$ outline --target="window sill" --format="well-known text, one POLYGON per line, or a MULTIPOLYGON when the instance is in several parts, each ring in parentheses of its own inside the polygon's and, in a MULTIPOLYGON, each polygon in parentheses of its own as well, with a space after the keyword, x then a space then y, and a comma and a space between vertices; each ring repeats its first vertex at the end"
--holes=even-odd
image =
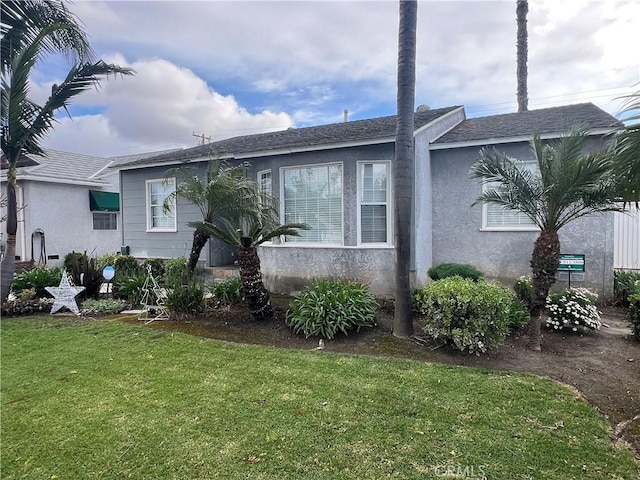
POLYGON ((350 246, 330 244, 313 244, 295 243, 273 244, 263 243, 261 247, 282 248, 298 248, 331 249, 345 249, 374 250, 394 249, 394 246, 390 245, 374 244, 367 244, 350 246))
POLYGON ((173 228, 175 229, 147 229, 146 232, 149 233, 173 233, 177 232, 177 228, 173 228))
POLYGON ((478 231, 485 232, 539 232, 540 230, 539 228, 534 226, 535 227, 483 227, 478 231))

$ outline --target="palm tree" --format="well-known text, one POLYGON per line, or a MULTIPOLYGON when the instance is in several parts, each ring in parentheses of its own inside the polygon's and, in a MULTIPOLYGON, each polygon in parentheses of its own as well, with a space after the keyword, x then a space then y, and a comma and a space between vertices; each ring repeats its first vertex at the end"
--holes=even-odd
MULTIPOLYGON (((165 199, 163 207, 169 210, 174 205, 177 197, 182 197, 198 207, 202 215, 203 222, 214 224, 218 218, 224 215, 232 217, 245 216, 251 213, 245 210, 250 207, 251 203, 244 200, 252 194, 255 184, 244 176, 246 166, 242 164, 235 166, 230 166, 226 161, 216 158, 209 160, 205 182, 200 176, 194 174, 193 169, 183 167, 170 170, 166 173, 165 178, 176 178, 176 190, 165 199)), ((196 227, 193 234, 192 246, 188 262, 189 273, 193 273, 196 267, 202 250, 211 236, 207 230, 196 227)))
POLYGON ((416 0, 400 0, 399 5, 398 73, 397 102, 397 121, 394 168, 395 197, 394 201, 396 269, 395 289, 394 336, 407 337, 413 334, 410 281, 411 219, 414 173, 414 124, 415 80, 417 5, 416 0))
POLYGON ((550 287, 554 283, 560 257, 560 243, 557 231, 572 220, 595 213, 620 210, 615 204, 615 183, 610 174, 611 160, 606 152, 583 154, 589 131, 582 127, 574 127, 571 131, 556 141, 545 144, 537 134, 533 136, 531 147, 540 174, 533 173, 521 167, 519 161, 493 149, 483 148, 476 163, 471 167, 470 176, 481 179, 483 183, 498 183, 498 188, 486 190, 474 203, 491 203, 522 212, 540 228, 540 233, 535 242, 531 260, 533 284, 529 333, 529 347, 539 351, 541 347, 541 319, 550 287))
MULTIPOLYGON (((613 150, 613 171, 616 176, 621 182, 621 197, 626 202, 635 202, 637 208, 640 203, 640 113, 636 113, 623 120, 633 122, 623 130, 617 134, 615 144, 613 150)), ((640 91, 625 97, 622 113, 640 111, 640 91)))
POLYGON ((0 120, 2 132, 1 149, 8 165, 7 178, 7 248, 1 264, 2 269, 0 301, 5 302, 8 296, 15 267, 15 247, 17 227, 17 215, 16 192, 18 159, 24 154, 45 155, 39 142, 53 126, 55 113, 61 108, 67 109, 72 98, 91 87, 99 85, 99 79, 110 74, 131 75, 133 70, 100 61, 91 63, 81 60, 87 57, 87 43, 82 41, 83 33, 70 13, 50 17, 57 23, 47 24, 46 17, 38 16, 58 7, 65 11, 62 2, 2 2, 1 6, 3 40, 2 47, 1 113, 0 120), (39 105, 29 99, 29 77, 36 63, 44 54, 53 50, 74 51, 80 49, 77 56, 80 60, 75 63, 62 83, 53 86, 51 95, 43 105, 39 105), (34 13, 35 19, 20 15, 34 13), (69 23, 61 23, 65 18, 69 23))
POLYGON ((527 111, 528 107, 527 76, 528 44, 527 22, 528 4, 528 0, 517 0, 516 4, 517 34, 517 92, 518 112, 527 111))
POLYGON ((237 248, 239 269, 245 300, 252 316, 256 320, 260 321, 272 319, 273 311, 269 293, 264 285, 261 272, 260 260, 257 251, 257 247, 265 242, 281 236, 299 236, 299 230, 309 230, 308 225, 295 223, 280 225, 270 222, 262 223, 253 219, 237 222, 233 222, 225 218, 217 219, 222 224, 223 228, 207 222, 196 222, 189 224, 206 231, 212 236, 216 237, 237 248))

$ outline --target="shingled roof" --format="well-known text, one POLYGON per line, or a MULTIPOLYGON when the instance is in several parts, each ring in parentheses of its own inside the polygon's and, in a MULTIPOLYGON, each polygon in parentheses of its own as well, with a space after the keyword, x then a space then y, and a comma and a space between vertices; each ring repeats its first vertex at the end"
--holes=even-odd
MULTIPOLYGON (((301 151, 323 147, 340 146, 345 144, 387 139, 393 141, 396 131, 396 115, 377 118, 301 128, 292 128, 281 131, 235 137, 208 144, 155 156, 129 161, 123 167, 128 168, 153 164, 167 164, 185 162, 192 160, 206 158, 211 154, 234 156, 240 156, 288 150, 297 150, 301 151)), ((416 112, 414 121, 416 130, 424 126, 440 117, 462 107, 456 106, 416 112)))
POLYGON ((550 134, 560 134, 566 132, 575 124, 582 124, 594 129, 616 129, 623 126, 617 119, 598 107, 591 103, 584 103, 571 105, 514 113, 466 119, 434 142, 436 145, 443 144, 469 142, 530 136, 535 132, 541 135, 550 134))

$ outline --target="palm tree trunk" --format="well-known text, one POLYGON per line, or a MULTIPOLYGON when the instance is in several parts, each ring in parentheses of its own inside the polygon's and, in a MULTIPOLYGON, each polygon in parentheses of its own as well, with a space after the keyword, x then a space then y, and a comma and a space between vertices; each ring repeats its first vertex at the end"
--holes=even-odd
POLYGON ((551 287, 555 281, 556 272, 559 265, 560 253, 560 244, 557 231, 553 230, 542 230, 534 245, 531 262, 533 277, 532 281, 531 318, 529 326, 529 348, 537 351, 541 351, 541 331, 542 315, 544 311, 548 294, 551 287))
POLYGON ((254 319, 259 321, 268 320, 273 317, 273 308, 270 301, 270 296, 263 283, 260 267, 260 262, 256 248, 252 246, 247 248, 240 246, 238 248, 238 259, 244 295, 250 312, 254 319))
POLYGON ((528 111, 528 92, 527 83, 528 71, 527 67, 528 53, 528 39, 527 24, 528 0, 517 0, 516 12, 517 20, 517 92, 518 112, 528 111))
POLYGON ((0 303, 4 305, 9 295, 15 269, 15 251, 17 227, 17 203, 15 186, 16 182, 16 168, 13 166, 9 168, 7 179, 7 222, 6 226, 7 240, 7 247, 1 263, 0 288, 0 303))
POLYGON ((1 287, 1 303, 3 304, 6 302, 9 295, 14 272, 15 272, 15 255, 16 235, 7 235, 7 244, 4 256, 0 265, 1 273, 0 279, 1 287))
POLYGON ((195 229, 193 235, 192 247, 189 258, 188 263, 188 268, 189 274, 192 274, 195 270, 202 250, 206 244, 209 239, 209 235, 201 229, 195 229))
POLYGON ((397 123, 394 166, 395 194, 394 206, 396 267, 395 290, 395 305, 393 335, 399 337, 407 337, 413 334, 413 324, 411 306, 410 279, 411 244, 411 217, 413 194, 414 168, 414 120, 417 5, 416 0, 400 0, 399 9, 400 9, 398 58, 397 115, 397 123))

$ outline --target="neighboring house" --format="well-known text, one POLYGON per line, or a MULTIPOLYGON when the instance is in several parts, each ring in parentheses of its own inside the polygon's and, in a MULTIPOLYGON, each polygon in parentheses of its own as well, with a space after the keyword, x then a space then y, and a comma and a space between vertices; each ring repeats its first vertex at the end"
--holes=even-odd
MULTIPOLYGON (((359 279, 369 284, 375 295, 393 296, 395 268, 392 171, 396 124, 394 116, 238 137, 130 162, 119 167, 123 210, 123 242, 136 257, 169 257, 188 256, 193 231, 186 223, 200 219, 198 210, 180 198, 171 213, 162 211, 162 201, 175 186, 175 181, 164 179, 167 169, 191 163, 202 175, 211 155, 247 164, 247 175, 257 181, 264 190, 279 198, 281 222, 305 222, 313 228, 298 237, 284 238, 261 247, 259 251, 266 285, 272 292, 289 293, 299 290, 314 277, 339 277, 359 279)), ((592 130, 594 149, 603 146, 604 136, 622 125, 613 117, 591 104, 584 104, 466 120, 463 106, 430 110, 420 107, 415 115, 415 190, 413 211, 404 213, 412 216, 412 280, 415 287, 428 283, 427 269, 441 262, 472 263, 489 277, 511 284, 518 276, 530 273, 529 262, 537 232, 521 215, 489 207, 471 206, 483 188, 479 181, 470 179, 468 172, 482 146, 494 146, 526 162, 533 159, 527 143, 536 130, 545 139, 557 138, 577 122, 587 124, 592 130)), ((612 289, 613 249, 613 215, 602 215, 578 221, 562 230, 563 253, 585 253, 587 266, 583 279, 576 275, 571 279, 607 295, 612 289)), ((220 246, 213 244, 203 256, 204 265, 214 266, 221 257, 215 253, 220 246)))
MULTIPOLYGON (((29 261, 50 266, 62 266, 65 255, 73 251, 96 255, 117 252, 121 246, 119 184, 118 172, 107 169, 114 162, 110 159, 46 149, 46 156, 24 155, 18 162, 17 185, 18 225, 16 244, 16 260, 29 261)), ((0 179, 2 194, 6 198, 7 166, 3 158, 0 179)), ((1 227, 3 247, 6 240, 6 225, 3 221, 1 227)), ((4 207, 1 216, 7 214, 4 207)))

